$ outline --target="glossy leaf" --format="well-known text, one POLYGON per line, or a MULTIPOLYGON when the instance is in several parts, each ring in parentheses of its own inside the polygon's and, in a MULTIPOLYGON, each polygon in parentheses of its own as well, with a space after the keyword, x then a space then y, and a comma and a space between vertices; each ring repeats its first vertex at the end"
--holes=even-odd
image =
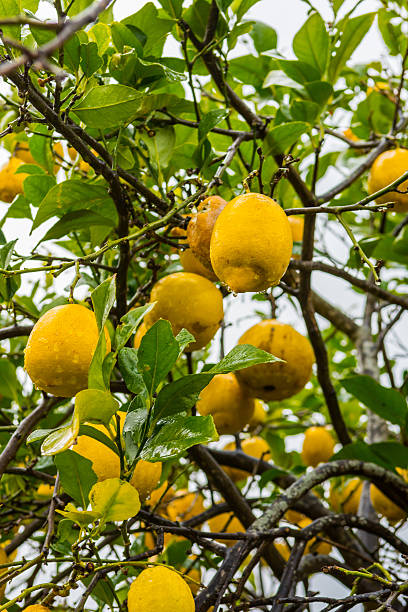
POLYGON ((119 408, 119 402, 113 397, 109 391, 104 391, 97 389, 86 389, 79 392, 75 397, 75 414, 81 424, 86 422, 97 423, 108 425, 112 418, 119 408))
POLYGON ((155 402, 153 412, 153 420, 156 421, 163 418, 171 416, 180 412, 188 412, 195 404, 201 391, 207 386, 215 374, 209 373, 201 373, 187 376, 181 378, 164 386, 159 393, 155 402))
POLYGON ((335 55, 331 58, 329 66, 329 75, 330 81, 335 82, 340 74, 345 65, 372 25, 376 13, 367 13, 347 20, 342 29, 340 44, 335 50, 335 55))
POLYGON ((71 450, 67 450, 55 457, 55 464, 59 472, 60 480, 63 490, 75 500, 83 509, 87 508, 89 501, 89 494, 92 487, 97 481, 97 477, 92 468, 92 464, 90 460, 71 450))
POLYGON ((138 369, 138 350, 126 347, 123 347, 119 353, 118 358, 118 365, 127 387, 132 393, 139 394, 145 391, 147 394, 146 386, 142 375, 138 369))
POLYGON ((270 353, 248 344, 242 344, 235 347, 217 364, 210 369, 209 373, 215 374, 232 372, 236 370, 245 368, 262 363, 271 363, 283 361, 281 359, 274 356, 270 353))
POLYGON ((315 68, 320 75, 324 75, 329 57, 329 36, 326 30, 325 24, 321 16, 317 13, 313 13, 294 37, 293 42, 293 49, 298 59, 315 68))
POLYGON ((114 521, 124 521, 134 516, 138 513, 141 506, 137 490, 128 482, 122 481, 118 478, 111 478, 95 484, 92 488, 89 496, 91 505, 93 512, 98 514, 103 522, 114 521))
POLYGON ((160 319, 143 335, 138 352, 138 368, 144 379, 149 395, 152 396, 158 385, 167 375, 175 363, 179 355, 179 345, 177 341, 174 337, 170 323, 166 320, 160 319))

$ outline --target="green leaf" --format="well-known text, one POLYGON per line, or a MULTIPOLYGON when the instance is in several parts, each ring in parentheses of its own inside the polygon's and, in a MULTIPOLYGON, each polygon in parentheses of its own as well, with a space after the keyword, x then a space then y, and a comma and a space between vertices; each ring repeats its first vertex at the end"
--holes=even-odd
POLYGON ((65 492, 69 495, 84 509, 88 506, 90 490, 97 481, 97 477, 92 468, 92 462, 72 450, 68 450, 58 455, 55 459, 55 463, 60 475, 61 485, 65 492))
POLYGON ((324 21, 318 13, 314 13, 309 18, 295 36, 293 40, 293 49, 298 59, 316 68, 320 75, 323 75, 326 69, 329 57, 329 38, 324 21))
POLYGON ((94 41, 89 43, 80 45, 80 65, 86 77, 90 77, 102 66, 103 62, 102 58, 98 54, 98 46, 94 41))
POLYGON ((72 0, 64 0, 64 7, 66 10, 69 6, 69 16, 71 17, 83 11, 87 8, 92 4, 93 0, 73 0, 73 2, 70 1, 72 0))
POLYGON ((145 401, 142 396, 138 396, 130 403, 123 428, 123 436, 125 441, 126 455, 130 463, 132 463, 136 457, 138 448, 144 434, 148 417, 148 412, 145 401))
POLYGON ((112 418, 119 408, 119 402, 113 397, 109 391, 104 391, 97 389, 86 389, 79 392, 75 397, 74 415, 78 418, 80 424, 87 422, 103 424, 108 425, 112 418))
POLYGON ((272 27, 267 24, 260 21, 254 21, 252 25, 251 37, 252 37, 256 51, 260 54, 264 52, 272 49, 276 49, 277 45, 277 33, 272 27))
POLYGON ((391 423, 404 427, 407 425, 408 407, 406 402, 401 393, 394 389, 384 387, 369 376, 363 375, 355 375, 346 378, 340 381, 344 388, 372 411, 391 423))
POLYGON ((78 70, 80 63, 80 56, 81 58, 80 49, 80 41, 78 35, 74 34, 64 45, 64 64, 72 73, 76 74, 78 70))
POLYGON ((127 387, 132 393, 139 394, 143 392, 147 393, 146 386, 143 377, 138 369, 138 350, 127 347, 125 347, 120 350, 118 357, 118 365, 127 387))
MULTIPOLYGON (((20 2, 17 0, 0 0, 0 19, 14 17, 18 16, 21 12, 20 2)), ((5 36, 8 36, 16 40, 20 40, 21 25, 5 25, 1 28, 5 36)))
POLYGON ((140 457, 145 460, 154 462, 159 461, 164 461, 171 458, 180 456, 189 448, 197 444, 206 444, 219 438, 211 416, 204 417, 177 415, 177 416, 161 421, 156 427, 152 437, 149 438, 142 451, 140 457))
POLYGON ((96 288, 92 291, 91 296, 94 311, 99 331, 101 333, 105 325, 111 309, 114 304, 116 295, 115 280, 115 276, 112 276, 104 281, 96 288))
POLYGON ((72 503, 68 503, 63 511, 57 509, 56 512, 77 524, 83 528, 99 519, 101 514, 91 511, 78 511, 72 503))
POLYGON ((317 103, 321 106, 324 106, 333 94, 333 87, 329 83, 322 81, 314 81, 309 83, 305 83, 304 87, 307 93, 312 100, 317 103))
POLYGON ((121 324, 116 328, 115 341, 116 350, 119 351, 123 348, 133 333, 134 333, 146 314, 154 307, 155 303, 154 302, 133 309, 126 314, 121 319, 121 324))
POLYGON ((176 339, 179 345, 179 349, 180 353, 181 354, 188 345, 194 342, 195 342, 195 338, 189 331, 184 328, 183 329, 182 328, 178 334, 177 333, 176 339))
POLYGON ((137 490, 128 482, 122 481, 118 478, 111 478, 95 484, 90 491, 90 501, 93 512, 101 516, 102 522, 115 521, 124 521, 134 516, 138 513, 141 506, 137 490))
POLYGON ((320 106, 316 103, 311 101, 305 100, 294 100, 290 107, 290 112, 293 118, 293 119, 306 122, 313 126, 314 126, 319 115, 320 111, 320 106))
POLYGON ((45 174, 28 175, 23 184, 24 194, 27 200, 36 207, 40 205, 42 201, 52 188, 56 185, 55 177, 45 174))
POLYGON ((41 447, 41 454, 47 456, 51 456, 62 452, 68 449, 73 445, 78 434, 78 429, 79 423, 74 422, 69 425, 53 431, 44 441, 41 447))
POLYGON ((260 0, 234 0, 231 5, 231 8, 237 16, 238 23, 242 18, 249 10, 253 6, 260 0))
POLYGON ((343 447, 341 450, 331 457, 330 461, 334 461, 342 459, 357 459, 366 462, 371 462, 390 470, 394 470, 397 466, 405 469, 408 463, 408 448, 397 442, 390 441, 386 442, 376 443, 369 445, 361 441, 357 441, 343 447))
POLYGON ((295 121, 276 126, 270 129, 268 132, 266 140, 266 146, 264 152, 265 155, 271 154, 285 153, 300 137, 303 134, 308 131, 308 125, 304 122, 295 121))
POLYGON ((199 124, 198 131, 198 142, 199 146, 202 144, 206 136, 210 131, 227 117, 229 113, 229 111, 225 109, 216 109, 209 112, 203 116, 199 124))
POLYGON ((150 136, 147 135, 142 138, 147 147, 149 152, 150 160, 156 168, 166 168, 169 164, 171 160, 176 139, 175 131, 172 126, 167 126, 169 127, 158 128, 154 130, 154 135, 150 136))
POLYGON ((126 18, 121 22, 136 29, 143 34, 144 39, 143 48, 145 58, 150 54, 155 57, 160 57, 166 36, 174 26, 174 21, 160 18, 158 11, 152 2, 148 2, 136 13, 126 18))
POLYGON ((154 421, 168 417, 181 412, 188 412, 196 403, 201 392, 209 383, 215 374, 211 373, 200 373, 186 376, 168 384, 161 389, 158 395, 154 405, 152 417, 154 421))
POLYGON ((117 215, 115 207, 112 200, 109 195, 106 187, 88 183, 78 180, 68 180, 60 183, 51 188, 44 198, 41 203, 33 224, 32 231, 49 219, 56 216, 61 218, 66 214, 72 211, 85 210, 95 210, 101 215, 110 218, 116 225, 117 219, 117 215))
POLYGON ((115 226, 114 220, 102 216, 95 212, 87 210, 81 210, 77 211, 73 211, 63 216, 56 224, 52 226, 41 240, 41 242, 57 239, 68 235, 69 233, 85 229, 96 226, 111 228, 115 226))
POLYGON ((291 79, 292 79, 298 83, 304 84, 312 81, 319 80, 320 75, 317 69, 312 66, 301 61, 295 60, 279 60, 279 65, 285 74, 291 79))
POLYGON ((246 368, 257 364, 278 362, 282 360, 274 356, 270 353, 262 350, 251 345, 246 344, 242 344, 235 347, 217 364, 210 369, 209 373, 215 374, 232 372, 236 370, 246 368))
POLYGON ((11 399, 18 402, 18 395, 17 390, 19 387, 19 385, 16 374, 16 369, 12 363, 6 357, 0 359, 0 395, 11 399))
POLYGON ((329 77, 331 82, 335 83, 346 63, 350 58, 352 54, 361 42, 369 30, 375 17, 375 13, 367 13, 362 15, 349 19, 343 24, 340 40, 340 45, 335 48, 335 55, 331 58, 329 66, 329 77))
POLYGON ((179 355, 179 345, 177 341, 174 337, 170 323, 160 318, 143 336, 138 352, 138 368, 144 379, 149 395, 152 396, 158 385, 168 374, 177 360, 179 355))
POLYGON ((182 10, 183 0, 159 0, 159 2, 163 8, 172 18, 177 19, 181 18, 182 10))
POLYGON ((103 126, 107 128, 115 127, 121 124, 126 124, 132 121, 137 115, 143 97, 142 93, 130 87, 113 84, 111 85, 105 85, 92 88, 73 108, 74 111, 79 118, 86 123, 88 127, 99 128, 103 126))
POLYGON ((396 25, 390 21, 394 18, 394 14, 385 8, 378 11, 378 26, 385 43, 390 51, 391 55, 397 55, 404 52, 406 47, 406 36, 402 33, 400 25, 396 25))

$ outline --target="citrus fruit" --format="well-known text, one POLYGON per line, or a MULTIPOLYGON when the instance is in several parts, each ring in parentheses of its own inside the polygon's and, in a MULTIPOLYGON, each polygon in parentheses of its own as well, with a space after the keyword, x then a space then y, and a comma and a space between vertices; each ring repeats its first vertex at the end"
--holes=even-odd
POLYGON ((45 498, 49 498, 53 496, 54 490, 54 486, 46 484, 40 484, 36 492, 36 497, 45 498))
MULTIPOLYGON (((91 170, 91 167, 89 163, 80 158, 78 166, 79 168, 82 172, 87 173, 91 170)), ((79 154, 78 153, 75 148, 69 146, 68 151, 68 153, 70 158, 74 163, 77 159, 79 154)), ((97 156, 97 154, 95 150, 91 149, 92 153, 97 156)))
POLYGON ((38 165, 31 153, 29 149, 29 146, 27 142, 17 142, 16 146, 14 150, 13 155, 24 162, 26 164, 34 164, 38 165))
POLYGON ((329 500, 332 507, 336 512, 342 512, 348 514, 352 514, 357 515, 363 486, 363 482, 358 478, 353 478, 353 479, 334 484, 331 485, 329 500))
POLYGON ((287 510, 284 516, 285 519, 289 522, 293 524, 298 525, 303 519, 307 518, 304 514, 299 512, 295 510, 291 509, 287 510))
POLYGON ((7 203, 11 203, 17 195, 23 192, 23 182, 28 175, 24 173, 15 174, 20 166, 24 165, 24 162, 16 157, 11 157, 7 163, 0 168, 0 200, 7 203))
MULTIPOLYGON (((180 262, 185 272, 188 272, 200 275, 212 281, 216 281, 217 278, 211 268, 202 264, 194 254, 191 248, 187 248, 178 250, 180 262)), ((171 237, 179 237, 179 244, 188 244, 186 230, 179 227, 173 227, 170 232, 171 237)), ((183 217, 187 217, 189 215, 183 215, 183 217)))
POLYGON ((160 566, 144 569, 131 584, 128 595, 128 612, 194 612, 195 608, 194 600, 191 591, 186 582, 180 575, 167 567, 160 566))
MULTIPOLYGON (((408 170, 408 149, 396 148, 396 149, 384 152, 378 156, 371 167, 367 185, 368 191, 370 195, 384 188, 397 179, 408 170)), ((404 212, 408 211, 408 194, 403 194, 392 191, 383 195, 375 200, 379 204, 394 201, 394 207, 391 211, 400 212, 404 212)), ((408 179, 398 186, 398 190, 403 191, 408 189, 408 179)))
POLYGON ((314 362, 314 353, 309 341, 289 325, 273 319, 260 321, 244 333, 239 340, 239 344, 249 344, 268 352, 285 361, 268 364, 255 365, 238 371, 237 376, 241 382, 245 384, 252 396, 266 400, 281 400, 292 396, 299 392, 310 379, 312 372, 312 366, 314 362))
POLYGON ((290 557, 291 551, 287 543, 284 539, 278 538, 277 539, 273 541, 273 543, 275 547, 281 556, 285 561, 288 561, 289 557, 290 557))
MULTIPOLYGON (((257 459, 262 459, 266 461, 270 458, 270 450, 269 446, 265 440, 257 435, 253 437, 244 439, 241 444, 242 451, 246 454, 257 459)), ((242 470, 225 466, 224 465, 224 470, 234 482, 245 479, 249 476, 249 472, 242 470)), ((231 451, 236 450, 236 446, 235 442, 231 442, 224 447, 224 450, 231 451)))
MULTIPOLYGON (((393 524, 398 522, 406 517, 407 513, 379 490, 375 485, 370 485, 370 493, 371 501, 376 512, 381 515, 387 518, 390 523, 393 524)), ((407 481, 407 471, 400 468, 396 468, 396 471, 402 476, 405 481, 407 481)))
MULTIPOLYGON (((307 542, 304 552, 304 554, 315 553, 324 555, 328 555, 332 548, 331 544, 323 541, 319 541, 317 538, 313 538, 307 542)), ((298 523, 298 526, 302 529, 306 527, 313 522, 310 520, 312 519, 306 518, 298 523)))
POLYGON ((301 456, 305 465, 315 467, 320 463, 328 461, 333 454, 335 442, 330 432, 325 427, 310 427, 305 432, 301 456))
POLYGON ((223 311, 222 294, 208 279, 195 274, 184 272, 179 272, 167 276, 161 279, 152 289, 150 301, 156 303, 152 310, 147 313, 144 320, 148 329, 159 319, 167 319, 171 324, 175 336, 185 327, 195 338, 195 342, 186 347, 188 352, 202 348, 208 344, 218 330, 223 318, 223 311))
POLYGON ((289 215, 288 219, 291 229, 293 242, 294 244, 292 258, 299 259, 301 255, 301 245, 298 243, 301 243, 303 239, 304 225, 304 218, 299 215, 289 215))
POLYGON ((166 480, 160 487, 152 491, 149 501, 149 505, 154 511, 162 516, 168 517, 167 509, 169 502, 173 499, 175 495, 175 491, 172 487, 168 488, 168 483, 166 480))
MULTIPOLYGON (((5 564, 9 562, 10 561, 5 551, 1 546, 0 549, 0 564, 5 564)), ((6 586, 6 584, 4 584, 0 586, 0 601, 4 598, 5 594, 6 586)), ((4 569, 0 570, 0 579, 2 574, 8 571, 7 567, 4 569)))
POLYGON ((255 399, 254 404, 254 411, 252 416, 249 421, 249 428, 254 429, 259 426, 265 423, 267 419, 267 411, 263 402, 259 399, 255 399))
POLYGON ((201 495, 199 493, 189 492, 183 488, 175 492, 172 500, 170 500, 167 506, 167 513, 171 521, 177 521, 181 522, 186 521, 204 512, 203 500, 201 495))
POLYGON ((150 462, 140 459, 136 465, 131 479, 130 480, 130 484, 138 491, 141 501, 145 501, 157 485, 160 480, 162 470, 162 466, 161 462, 150 462))
MULTIPOLYGON (((72 397, 82 390, 88 388, 88 371, 98 340, 99 335, 94 312, 79 304, 69 304, 52 308, 43 315, 34 326, 29 337, 25 351, 25 369, 36 387, 53 395, 63 397, 72 397)), ((106 353, 110 352, 111 345, 109 335, 105 327, 106 353)))
POLYGON ((210 382, 201 392, 197 404, 197 410, 202 415, 212 415, 217 430, 220 435, 227 434, 235 434, 242 430, 248 423, 254 412, 254 400, 250 398, 246 390, 232 373, 216 375, 210 382))
POLYGON ((210 252, 210 248, 211 238, 215 223, 221 212, 226 207, 227 203, 224 199, 218 196, 210 196, 201 202, 197 209, 197 213, 192 215, 187 227, 187 237, 189 246, 196 258, 207 268, 211 271, 213 271, 211 263, 210 252))
POLYGON ((139 348, 141 341, 147 330, 146 326, 144 322, 142 322, 138 328, 135 334, 133 344, 134 348, 139 348))
MULTIPOLYGON (((221 513, 209 519, 208 523, 210 531, 214 533, 221 533, 219 532, 232 533, 245 532, 245 529, 239 519, 231 513, 221 513)), ((226 546, 230 547, 236 544, 237 540, 217 538, 217 541, 224 543, 226 546)))
POLYGON ((40 604, 34 604, 24 608, 23 612, 50 612, 50 609, 40 604))
POLYGON ((200 588, 201 582, 201 572, 200 568, 195 566, 191 564, 195 562, 195 559, 189 558, 188 560, 190 565, 183 571, 183 575, 188 577, 186 581, 193 595, 197 594, 200 588))
POLYGON ((287 269, 292 252, 293 242, 288 218, 278 203, 265 195, 254 193, 248 193, 232 199, 222 211, 215 223, 211 239, 210 253, 212 266, 217 277, 235 293, 262 291, 278 284, 287 269))

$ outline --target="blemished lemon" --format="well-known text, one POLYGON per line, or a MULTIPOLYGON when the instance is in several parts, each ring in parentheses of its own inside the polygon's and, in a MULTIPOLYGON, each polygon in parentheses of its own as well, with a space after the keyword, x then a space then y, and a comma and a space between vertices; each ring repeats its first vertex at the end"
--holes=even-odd
MULTIPOLYGON (((405 518, 407 514, 403 509, 393 502, 374 485, 370 485, 370 493, 371 501, 376 512, 381 515, 387 518, 388 521, 392 524, 396 523, 405 518)), ((396 468, 397 472, 402 476, 405 481, 407 481, 407 471, 400 468, 396 468)))
POLYGON ((292 234, 287 216, 277 202, 262 194, 249 193, 237 197, 230 201, 220 214, 214 225, 210 249, 212 266, 217 277, 235 293, 262 291, 278 284, 287 269, 291 257, 293 245, 292 234))
MULTIPOLYGON (((320 541, 316 538, 312 538, 307 544, 304 551, 304 554, 312 553, 312 552, 323 555, 328 555, 333 547, 328 542, 320 541)), ((306 518, 299 522, 298 526, 302 529, 307 526, 312 522, 310 518, 306 518)))
POLYGON ((160 566, 144 569, 131 584, 128 595, 128 612, 194 612, 195 608, 193 596, 189 587, 186 582, 179 574, 167 567, 160 566))
POLYGON ((177 521, 181 522, 186 521, 204 512, 203 498, 200 493, 190 492, 184 489, 176 491, 173 495, 173 499, 167 504, 167 514, 172 521, 177 521))
POLYGON ((15 173, 20 166, 24 165, 24 162, 16 157, 11 157, 7 163, 0 168, 0 200, 7 203, 11 203, 17 195, 23 193, 23 182, 28 175, 24 173, 16 174, 15 173))
POLYGON ((148 329, 159 319, 166 319, 171 323, 174 335, 178 334, 185 327, 195 338, 195 342, 189 345, 186 350, 189 352, 200 349, 207 345, 214 336, 223 319, 223 301, 221 292, 208 279, 192 273, 178 272, 162 278, 152 289, 150 301, 156 303, 152 310, 147 313, 144 320, 148 329))
MULTIPOLYGON (((211 532, 218 533, 224 532, 225 533, 232 533, 245 532, 245 529, 239 519, 231 513, 222 513, 209 519, 208 522, 209 528, 211 532)), ((217 541, 224 543, 228 547, 232 547, 238 540, 217 538, 217 541)))
MULTIPOLYGON (((244 439, 241 444, 242 451, 247 454, 257 459, 269 460, 271 455, 269 446, 264 439, 258 436, 244 439)), ((242 470, 225 466, 224 465, 224 470, 234 482, 245 479, 249 476, 249 472, 242 470)), ((231 442, 224 447, 224 450, 231 451, 236 450, 236 446, 235 442, 231 442)))
MULTIPOLYGON (((204 266, 194 254, 191 248, 187 248, 185 249, 178 249, 180 263, 182 266, 184 271, 200 275, 211 281, 216 281, 217 279, 211 267, 204 266)), ((170 236, 179 238, 179 244, 181 245, 188 244, 187 233, 183 228, 177 227, 173 227, 170 232, 170 236)), ((185 217, 189 215, 182 215, 185 217)))
POLYGON ((306 430, 304 437, 301 455, 305 465, 315 467, 320 463, 328 461, 333 454, 335 442, 330 432, 324 427, 311 427, 306 430))
POLYGON ((208 415, 212 416, 217 430, 220 435, 227 434, 235 434, 242 430, 248 423, 253 414, 255 406, 254 401, 248 394, 246 390, 232 373, 216 375, 210 382, 201 392, 197 404, 197 409, 200 414, 204 416, 208 415))
POLYGON ((249 427, 251 430, 265 423, 268 415, 267 410, 263 401, 259 399, 255 399, 254 406, 254 412, 249 422, 249 427))
POLYGON ((354 478, 350 480, 331 485, 329 500, 332 507, 336 512, 342 512, 348 514, 352 514, 357 515, 363 486, 363 482, 358 478, 354 478))
MULTIPOLYGON (((384 152, 377 157, 371 168, 367 183, 368 191, 370 195, 384 188, 404 174, 408 169, 408 149, 397 148, 392 150, 384 152)), ((408 194, 403 194, 392 191, 383 195, 375 200, 379 204, 394 201, 394 208, 390 211, 400 212, 404 212, 408 211, 408 194)), ((398 186, 398 191, 404 191, 408 189, 408 179, 398 186)))
POLYGON ((227 203, 224 199, 218 196, 211 196, 202 201, 197 209, 197 213, 192 215, 187 227, 187 235, 188 243, 195 257, 207 268, 213 272, 213 269, 211 264, 210 249, 211 238, 215 223, 221 212, 226 207, 227 203))
POLYGON ((237 377, 247 388, 252 396, 268 401, 273 400, 281 400, 292 396, 299 392, 311 378, 314 354, 309 340, 294 329, 290 325, 271 319, 259 322, 246 331, 239 340, 239 344, 249 344, 268 352, 285 361, 268 364, 255 365, 237 372, 237 377))
MULTIPOLYGON (((88 372, 97 343, 99 335, 95 315, 90 309, 78 304, 69 304, 55 307, 49 310, 42 316, 34 326, 29 337, 25 351, 25 369, 36 387, 53 395, 63 397, 72 397, 82 390, 88 388, 88 372)), ((111 345, 108 332, 105 327, 106 353, 110 352, 111 345)))

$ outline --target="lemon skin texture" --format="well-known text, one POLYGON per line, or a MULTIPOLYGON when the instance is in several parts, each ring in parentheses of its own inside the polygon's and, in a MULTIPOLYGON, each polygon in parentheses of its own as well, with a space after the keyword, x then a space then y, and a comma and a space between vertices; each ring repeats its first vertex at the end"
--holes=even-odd
POLYGON ((34 604, 36 605, 31 605, 27 607, 22 611, 24 612, 48 612, 51 610, 50 609, 44 606, 39 604, 34 604))
POLYGON ((256 365, 236 372, 238 378, 247 388, 252 396, 268 401, 285 399, 294 395, 300 391, 310 379, 314 360, 314 354, 309 340, 291 327, 274 319, 269 319, 257 323, 244 333, 239 340, 239 344, 249 344, 275 355, 284 361, 271 364, 256 365))
POLYGON ((358 512, 359 505, 363 487, 363 482, 358 478, 354 478, 338 487, 331 486, 329 500, 332 507, 336 512, 342 512, 348 514, 352 514, 356 515, 358 512))
POLYGON ((195 608, 194 600, 191 591, 186 582, 179 574, 166 567, 157 566, 143 570, 133 582, 130 587, 128 595, 128 612, 194 612, 195 608))
POLYGON ((24 162, 16 157, 11 157, 9 161, 0 168, 0 200, 7 203, 11 203, 17 195, 23 192, 23 183, 28 174, 15 174, 16 170, 22 165, 24 165, 24 162))
POLYGON ((210 252, 210 246, 212 234, 216 220, 224 208, 226 207, 227 203, 224 199, 218 196, 211 196, 202 201, 197 209, 197 213, 192 216, 187 227, 187 235, 188 243, 195 257, 206 267, 212 271, 210 252))
MULTIPOLYGON (((210 518, 208 521, 209 528, 211 532, 218 533, 223 532, 228 533, 232 533, 245 532, 245 529, 239 519, 230 513, 223 513, 210 518)), ((232 547, 238 541, 233 539, 227 540, 228 539, 217 538, 217 541, 223 543, 228 547, 232 547)))
POLYGON ((235 293, 262 291, 278 284, 287 269, 291 257, 293 246, 292 234, 287 216, 277 202, 264 195, 249 193, 237 197, 230 201, 221 213, 215 223, 211 239, 210 253, 212 266, 217 277, 235 293))
POLYGON ((333 454, 335 442, 329 431, 323 427, 311 427, 306 430, 304 438, 301 456, 305 465, 315 467, 320 463, 328 461, 333 454))
MULTIPOLYGON (((241 444, 242 451, 246 454, 258 459, 262 459, 268 461, 271 457, 269 445, 267 443, 264 439, 258 436, 244 439, 241 444)), ((224 466, 224 470, 234 482, 245 479, 249 476, 249 473, 244 470, 224 466)), ((234 441, 226 445, 223 450, 230 451, 236 451, 236 445, 234 441)))
POLYGON ((192 273, 180 272, 162 278, 152 289, 150 301, 157 302, 151 311, 147 313, 144 320, 148 329, 159 319, 165 319, 170 322, 175 336, 180 332, 182 328, 186 328, 195 338, 195 342, 189 345, 185 351, 189 352, 200 349, 207 345, 214 336, 223 319, 223 311, 222 294, 208 279, 192 273))
POLYGON ((130 483, 138 491, 141 501, 145 501, 150 495, 159 482, 160 480, 162 469, 162 464, 159 462, 152 463, 141 459, 136 464, 130 483))
MULTIPOLYGON (((397 148, 393 150, 387 151, 379 155, 372 165, 368 179, 367 187, 370 195, 387 186, 398 178, 408 170, 408 149, 397 148)), ((394 207, 390 211, 399 212, 404 212, 408 211, 408 194, 402 194, 390 191, 376 199, 377 204, 390 202, 394 202, 394 207)), ((401 191, 407 190, 408 186, 408 181, 405 181, 397 187, 401 191)))
MULTIPOLYGON (((36 387, 53 395, 63 397, 72 397, 82 390, 88 388, 88 372, 97 343, 99 334, 94 312, 81 305, 75 304, 69 304, 52 308, 43 315, 35 325, 29 337, 25 351, 25 369, 36 387)), ((110 352, 111 345, 109 335, 105 327, 106 353, 110 352)))
POLYGON ((246 390, 232 373, 216 375, 210 382, 201 392, 197 404, 197 410, 203 416, 212 415, 217 432, 221 435, 226 434, 235 434, 241 431, 249 422, 254 412, 255 405, 254 401, 248 394, 246 390))
POLYGON ((198 493, 190 492, 186 490, 178 490, 172 500, 167 504, 167 514, 172 521, 177 521, 181 522, 186 521, 204 512, 204 508, 202 496, 198 493))
POLYGON ((180 259, 180 263, 182 266, 184 271, 192 273, 197 274, 206 278, 211 281, 215 281, 218 280, 216 276, 213 271, 202 264, 194 254, 191 248, 180 251, 179 257, 180 259))

